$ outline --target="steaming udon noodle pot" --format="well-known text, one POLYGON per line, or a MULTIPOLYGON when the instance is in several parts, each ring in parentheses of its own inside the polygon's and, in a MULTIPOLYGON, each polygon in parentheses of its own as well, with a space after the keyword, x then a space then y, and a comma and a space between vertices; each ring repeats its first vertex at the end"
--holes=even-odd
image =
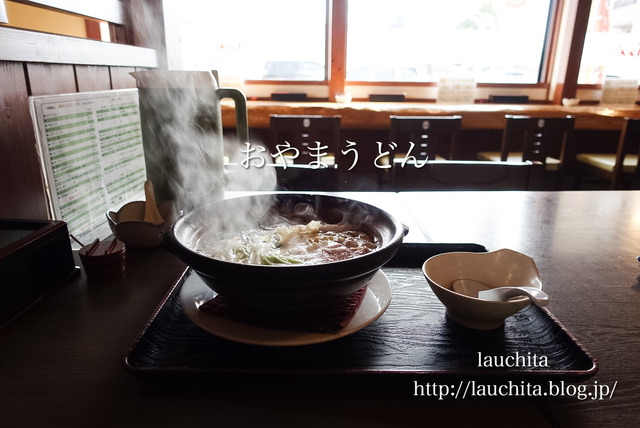
POLYGON ((298 310, 305 307, 324 304, 357 291, 367 284, 380 268, 392 258, 401 244, 406 229, 398 220, 377 207, 358 201, 327 195, 291 194, 249 196, 223 200, 201 206, 178 219, 163 239, 163 244, 201 277, 204 282, 217 293, 242 304, 277 310, 298 310))
POLYGON ((278 264, 314 264, 332 262, 346 259, 352 257, 369 253, 378 247, 378 239, 368 233, 356 229, 355 225, 345 224, 331 224, 317 220, 313 220, 305 224, 280 223, 273 226, 242 231, 229 238, 223 239, 216 242, 210 242, 206 239, 200 239, 195 248, 197 252, 224 261, 249 264, 271 265, 278 264))

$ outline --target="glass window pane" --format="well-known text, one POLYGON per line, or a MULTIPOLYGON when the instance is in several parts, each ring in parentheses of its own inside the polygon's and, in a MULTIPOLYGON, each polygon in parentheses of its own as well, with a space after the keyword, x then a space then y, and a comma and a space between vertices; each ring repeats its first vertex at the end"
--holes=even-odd
POLYGON ((320 81, 325 80, 326 34, 326 0, 307 0, 303 2, 294 0, 171 0, 179 2, 180 20, 180 33, 184 70, 218 70, 221 75, 231 75, 245 79, 307 80, 320 81))
POLYGON ((442 77, 474 77, 477 82, 520 83, 538 83, 540 73, 550 9, 550 0, 451 0, 447 1, 433 0, 420 1, 404 0, 385 1, 379 0, 349 0, 348 7, 347 52, 347 81, 437 81, 442 77))
POLYGON ((606 77, 635 80, 640 78, 640 0, 593 0, 582 56, 578 84, 603 84, 606 77))

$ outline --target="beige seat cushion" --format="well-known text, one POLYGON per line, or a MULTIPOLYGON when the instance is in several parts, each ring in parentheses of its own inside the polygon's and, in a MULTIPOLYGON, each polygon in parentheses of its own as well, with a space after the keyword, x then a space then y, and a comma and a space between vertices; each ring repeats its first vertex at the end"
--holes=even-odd
MULTIPOLYGON (((492 161, 501 161, 501 152, 479 152, 477 156, 479 160, 492 161)), ((547 157, 545 169, 548 171, 558 171, 560 164, 560 160, 551 157, 547 157)), ((507 162, 522 162, 522 153, 513 152, 508 155, 507 162)))
MULTIPOLYGON (((616 155, 612 154, 586 153, 581 153, 576 156, 576 160, 583 163, 605 171, 612 172, 615 165, 616 155)), ((623 166, 623 173, 632 173, 637 165, 638 163, 638 155, 625 155, 623 166)))

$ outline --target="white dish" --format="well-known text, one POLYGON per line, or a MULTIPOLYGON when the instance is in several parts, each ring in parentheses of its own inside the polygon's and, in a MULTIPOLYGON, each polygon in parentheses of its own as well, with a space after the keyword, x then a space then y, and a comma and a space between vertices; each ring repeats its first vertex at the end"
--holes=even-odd
POLYGON ((267 346, 299 346, 326 342, 347 336, 361 330, 375 321, 385 312, 391 301, 392 293, 389 281, 382 271, 378 271, 370 281, 360 306, 348 325, 335 333, 321 333, 279 330, 266 328, 245 324, 227 319, 198 309, 203 304, 217 295, 199 278, 198 274, 193 273, 186 279, 180 292, 180 302, 183 309, 188 318, 202 329, 217 336, 234 341, 249 344, 267 346))

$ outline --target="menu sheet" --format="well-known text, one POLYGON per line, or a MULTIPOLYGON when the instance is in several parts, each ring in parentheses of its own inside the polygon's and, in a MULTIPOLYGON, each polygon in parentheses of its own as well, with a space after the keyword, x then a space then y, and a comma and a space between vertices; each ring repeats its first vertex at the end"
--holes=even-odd
POLYGON ((638 91, 638 80, 612 79, 606 79, 603 85, 601 103, 604 104, 624 104, 635 105, 638 91))
POLYGON ((466 104, 473 104, 475 101, 475 93, 476 83, 474 78, 440 78, 438 85, 437 103, 466 104))
POLYGON ((144 183, 146 176, 137 89, 129 89, 46 96, 30 97, 30 108, 35 130, 49 204, 51 219, 66 221, 70 233, 86 246, 96 238, 104 239, 111 234, 106 218, 106 211, 111 210, 117 211, 125 203, 135 200, 144 200, 144 183))

